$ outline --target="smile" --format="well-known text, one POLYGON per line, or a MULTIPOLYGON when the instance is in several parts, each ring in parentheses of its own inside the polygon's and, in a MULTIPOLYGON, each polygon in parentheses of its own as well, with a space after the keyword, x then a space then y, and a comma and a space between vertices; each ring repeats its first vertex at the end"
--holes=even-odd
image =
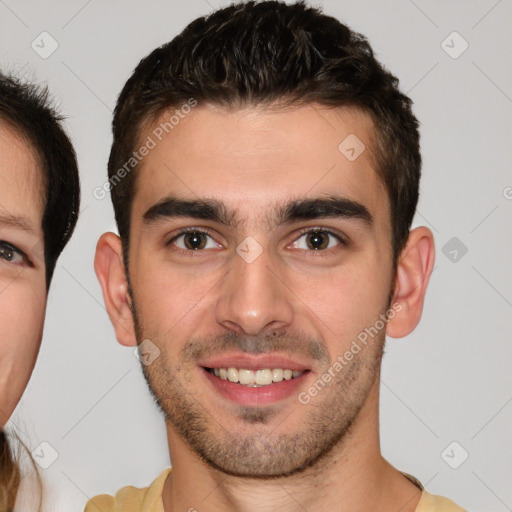
POLYGON ((223 380, 227 380, 233 383, 237 383, 243 386, 254 387, 261 387, 266 386, 286 380, 290 380, 298 377, 304 373, 304 371, 278 368, 270 369, 269 368, 263 369, 253 370, 242 368, 226 367, 218 367, 216 368, 206 368, 207 371, 223 380))

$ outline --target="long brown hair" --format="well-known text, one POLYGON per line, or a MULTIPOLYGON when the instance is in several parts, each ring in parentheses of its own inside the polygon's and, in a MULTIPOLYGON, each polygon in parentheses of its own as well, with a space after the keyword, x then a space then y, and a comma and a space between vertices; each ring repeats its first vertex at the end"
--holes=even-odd
POLYGON ((0 512, 11 512, 14 508, 17 493, 20 483, 20 469, 18 464, 14 457, 9 444, 7 436, 3 429, 0 428, 0 512))
POLYGON ((28 503, 32 512, 41 512, 43 500, 43 485, 41 475, 27 445, 21 439, 16 432, 7 432, 0 426, 0 512, 16 512, 15 505, 23 506, 25 511, 28 503))

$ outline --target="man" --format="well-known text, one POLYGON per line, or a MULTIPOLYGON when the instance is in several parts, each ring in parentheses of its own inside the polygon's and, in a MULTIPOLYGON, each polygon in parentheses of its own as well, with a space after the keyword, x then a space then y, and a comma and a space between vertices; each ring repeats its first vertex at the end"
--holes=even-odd
POLYGON ((180 35, 141 61, 119 97, 113 122, 114 140, 109 163, 109 181, 120 237, 106 232, 98 243, 95 268, 119 343, 139 346, 146 379, 166 419, 171 465, 148 489, 123 488, 115 497, 99 496, 89 502, 86 511, 351 511, 461 511, 452 501, 428 494, 417 480, 396 470, 380 454, 378 422, 379 379, 385 336, 404 337, 418 324, 434 259, 433 235, 425 226, 409 231, 417 203, 421 161, 417 120, 411 112, 411 101, 398 90, 398 81, 376 61, 365 38, 307 5, 266 2, 233 5, 191 23, 180 35))

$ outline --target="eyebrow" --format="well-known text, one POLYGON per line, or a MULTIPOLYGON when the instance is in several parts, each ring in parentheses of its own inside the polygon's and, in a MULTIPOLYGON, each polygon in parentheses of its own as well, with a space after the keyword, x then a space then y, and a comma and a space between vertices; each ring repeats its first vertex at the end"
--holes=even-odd
MULTIPOLYGON (((331 195, 326 197, 293 200, 283 205, 279 205, 267 215, 266 222, 269 227, 281 224, 290 224, 299 220, 311 220, 325 218, 336 218, 353 219, 362 221, 370 228, 373 223, 373 218, 367 207, 360 203, 342 196, 331 195)), ((152 224, 164 220, 175 218, 191 218, 212 221, 236 229, 242 221, 236 217, 236 211, 229 212, 223 202, 212 199, 196 199, 192 200, 171 196, 167 196, 146 211, 143 216, 144 224, 152 224)))
POLYGON ((288 224, 300 220, 310 220, 324 218, 339 218, 360 220, 370 227, 373 223, 373 218, 367 207, 360 203, 342 196, 331 195, 325 198, 319 198, 295 200, 281 208, 278 214, 281 223, 288 224))
MULTIPOLYGON (((340 196, 332 195, 324 198, 298 199, 277 207, 267 217, 266 221, 268 225, 290 224, 298 220, 311 220, 323 218, 340 218, 361 220, 370 227, 373 223, 373 218, 367 207, 356 201, 340 196)), ((220 201, 211 199, 203 199, 191 200, 170 196, 163 199, 146 211, 143 217, 145 223, 149 224, 167 219, 184 217, 212 221, 236 229, 242 221, 236 218, 236 212, 228 212, 225 204, 220 201)))
POLYGON ((21 230, 29 232, 33 232, 34 230, 29 220, 21 216, 16 216, 9 214, 0 213, 0 226, 4 225, 5 226, 13 227, 21 230))

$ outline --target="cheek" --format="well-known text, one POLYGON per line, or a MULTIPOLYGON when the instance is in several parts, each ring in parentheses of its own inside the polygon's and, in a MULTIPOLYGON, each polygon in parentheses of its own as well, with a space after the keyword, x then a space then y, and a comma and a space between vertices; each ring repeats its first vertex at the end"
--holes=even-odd
POLYGON ((139 264, 131 270, 133 292, 139 321, 143 326, 143 332, 146 337, 173 336, 179 332, 180 337, 186 337, 189 326, 197 325, 210 297, 208 291, 215 281, 214 276, 210 275, 197 276, 188 272, 181 272, 167 268, 165 264, 157 264, 153 262, 141 260, 139 264))
POLYGON ((303 301, 307 307, 304 313, 321 321, 317 323, 319 329, 325 333, 326 339, 331 339, 335 337, 344 343, 350 338, 355 336, 367 327, 373 325, 386 306, 391 284, 391 270, 378 259, 377 252, 373 249, 355 255, 341 265, 327 272, 317 273, 313 276, 307 276, 297 273, 289 278, 294 282, 294 291, 303 301))
POLYGON ((36 290, 33 283, 13 281, 0 295, 0 409, 4 418, 0 418, 0 425, 9 417, 24 391, 33 369, 40 345, 42 335, 46 302, 46 290, 42 283, 36 290))

